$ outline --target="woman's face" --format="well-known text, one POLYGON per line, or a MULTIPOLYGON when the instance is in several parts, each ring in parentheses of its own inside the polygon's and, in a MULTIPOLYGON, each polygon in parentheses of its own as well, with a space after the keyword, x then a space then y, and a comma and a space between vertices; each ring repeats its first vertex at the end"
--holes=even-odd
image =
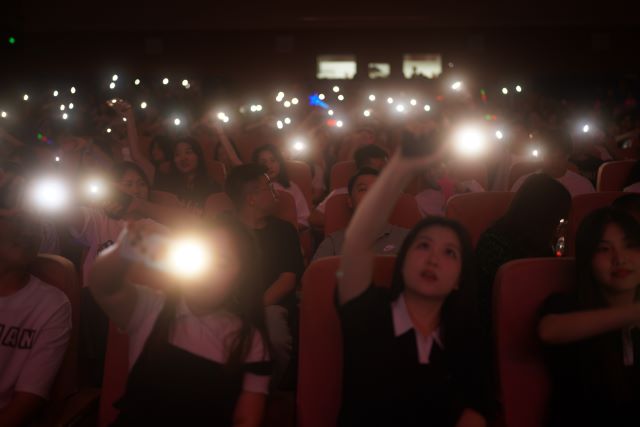
POLYGON ((462 254, 461 245, 456 233, 448 227, 434 225, 420 231, 409 248, 405 259, 402 272, 405 284, 405 292, 411 292, 427 298, 440 299, 445 299, 453 290, 458 288, 462 265, 462 254))
POLYGON ((596 280, 604 289, 606 293, 614 294, 627 292, 636 289, 640 281, 640 248, 627 239, 622 228, 615 224, 609 224, 605 229, 602 238, 597 247, 592 259, 592 271, 596 280))
POLYGON ((264 150, 259 154, 258 159, 258 163, 263 166, 267 169, 267 174, 271 180, 275 180, 279 175, 281 166, 275 157, 270 151, 264 150))
POLYGON ((144 179, 135 171, 131 170, 127 170, 123 175, 118 183, 120 190, 130 195, 144 200, 148 200, 149 194, 149 189, 144 179))
POLYGON ((177 169, 181 174, 187 175, 195 172, 198 166, 198 158, 191 145, 187 143, 182 142, 177 144, 175 153, 174 158, 174 162, 177 169))

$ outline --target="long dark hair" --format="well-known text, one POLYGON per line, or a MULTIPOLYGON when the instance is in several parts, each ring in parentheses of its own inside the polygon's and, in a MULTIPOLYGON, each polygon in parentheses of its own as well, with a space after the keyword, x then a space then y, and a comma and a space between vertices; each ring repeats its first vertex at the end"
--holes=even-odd
POLYGON ((158 135, 153 138, 149 146, 149 150, 148 155, 152 162, 154 162, 153 155, 153 151, 155 147, 156 147, 162 151, 166 161, 173 162, 173 158, 172 156, 174 151, 173 148, 174 144, 172 140, 168 136, 162 135, 158 135))
POLYGON ((185 200, 197 202, 199 204, 203 204, 206 197, 210 194, 218 190, 208 175, 203 151, 199 143, 193 137, 182 137, 177 139, 172 148, 171 159, 172 168, 171 179, 169 186, 169 191, 175 194, 180 198, 185 200), (198 161, 192 188, 188 188, 186 178, 178 170, 175 163, 175 157, 178 145, 182 143, 187 144, 192 150, 196 156, 198 161))
POLYGON ((452 292, 446 299, 441 309, 440 328, 445 349, 455 357, 457 362, 467 366, 463 359, 468 356, 468 351, 476 352, 480 344, 473 343, 481 340, 482 331, 479 325, 479 313, 477 299, 477 287, 472 243, 467 231, 462 225, 455 221, 441 217, 430 217, 422 220, 411 230, 405 239, 398 253, 392 279, 391 292, 391 299, 396 300, 405 288, 403 268, 408 251, 420 232, 431 227, 444 227, 454 232, 459 239, 461 250, 461 270, 458 289, 452 292))
MULTIPOLYGON (((229 346, 227 368, 234 370, 243 364, 251 348, 255 334, 259 334, 263 341, 266 355, 268 344, 262 299, 262 293, 257 285, 261 279, 260 252, 252 233, 236 218, 224 212, 207 224, 208 230, 224 230, 232 235, 232 239, 235 243, 241 266, 240 273, 232 287, 232 292, 222 304, 224 308, 239 318, 241 322, 241 326, 235 335, 225 344, 229 346)), ((148 343, 148 351, 152 351, 169 338, 169 334, 175 318, 177 305, 180 299, 180 294, 176 291, 167 292, 167 298, 162 314, 157 321, 154 334, 156 341, 148 343)))
MULTIPOLYGON (((629 214, 619 209, 609 207, 595 210, 581 222, 576 235, 576 252, 577 286, 575 290, 577 299, 582 309, 591 309, 608 307, 600 284, 595 279, 592 268, 592 261, 607 226, 611 224, 615 224, 622 229, 630 244, 640 247, 640 224, 629 214)), ((636 293, 636 300, 640 295, 640 285, 636 293)))
POLYGON ((271 144, 265 144, 255 149, 252 155, 252 162, 258 164, 259 162, 259 157, 261 153, 267 151, 271 153, 279 164, 280 166, 280 174, 274 179, 279 183, 285 188, 290 188, 290 181, 286 167, 286 164, 281 152, 275 145, 271 144))
POLYGON ((560 220, 567 217, 571 206, 571 196, 564 186, 547 174, 537 173, 527 178, 514 197, 505 215, 496 222, 493 227, 498 232, 504 234, 513 244, 518 243, 527 257, 552 256, 551 241, 560 220))

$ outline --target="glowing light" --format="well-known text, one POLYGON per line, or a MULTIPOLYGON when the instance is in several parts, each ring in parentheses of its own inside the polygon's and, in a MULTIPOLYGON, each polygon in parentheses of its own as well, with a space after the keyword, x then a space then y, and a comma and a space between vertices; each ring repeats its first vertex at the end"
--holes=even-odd
POLYGON ((53 91, 53 96, 56 97, 58 96, 59 92, 56 90, 53 91))
POLYGON ((6 111, 2 111, 0 114, 0 117, 5 118, 7 117, 7 113, 6 111))
POLYGON ((394 100, 392 97, 388 97, 387 99, 387 103, 389 104, 393 104, 394 100))
POLYGON ((111 128, 107 128, 106 131, 107 133, 111 133, 112 131, 112 129, 111 128))
POLYGON ((67 206, 70 196, 68 187, 65 182, 57 178, 43 178, 34 183, 33 187, 30 190, 30 200, 33 206, 38 209, 50 212, 59 212, 67 206))
POLYGON ((16 41, 15 37, 12 36, 8 38, 8 40, 9 44, 13 45, 17 42, 16 41))
POLYGON ((539 157, 539 150, 537 149, 533 149, 531 153, 533 157, 539 157))
POLYGON ((29 95, 28 94, 24 94, 23 96, 23 100, 26 101, 30 100, 29 99, 29 95))
POLYGON ((127 122, 127 118, 125 117, 123 117, 122 120, 123 122, 127 122))
POLYGON ((146 109, 147 107, 147 103, 143 101, 142 103, 141 101, 140 108, 142 109, 146 109))
POLYGON ((179 126, 181 124, 181 120, 179 118, 175 118, 174 120, 174 124, 175 126, 179 126))
POLYGON ((334 111, 332 110, 328 110, 327 114, 330 116, 333 116, 334 115, 334 111))
POLYGON ((342 128, 344 124, 342 120, 338 120, 337 122, 336 120, 336 125, 338 128, 342 128))
POLYGON ((283 102, 285 103, 283 104, 285 108, 290 108, 291 106, 291 102, 287 100, 288 101, 283 102))
POLYGON ((183 79, 181 83, 183 87, 187 87, 190 86, 189 81, 187 79, 183 79))
POLYGON ((516 92, 521 93, 522 91, 522 87, 519 85, 518 84, 515 88, 516 92))
POLYGON ((67 113, 63 113, 62 118, 63 120, 67 120, 68 119, 68 115, 67 113))
POLYGON ((402 104, 397 104, 395 108, 397 112, 401 113, 405 112, 405 106, 402 104))
POLYGON ((59 107, 61 111, 64 111, 65 109, 65 105, 63 104, 61 105, 59 106, 61 107, 59 107))
POLYGON ((256 106, 256 111, 259 112, 263 110, 263 106, 259 104, 257 105, 256 106))
POLYGON ((294 98, 291 100, 291 104, 296 105, 299 103, 299 102, 298 98, 294 98))
POLYGON ((111 82, 109 86, 109 87, 111 90, 115 89, 116 85, 114 82, 111 82))
POLYGON ((110 103, 112 104, 116 104, 118 100, 116 98, 112 98, 114 99, 111 99, 110 103))
POLYGON ((325 94, 321 93, 318 96, 318 97, 320 100, 324 100, 326 98, 325 94))
POLYGON ((340 90, 339 86, 334 86, 332 89, 334 93, 338 93, 340 90))
POLYGON ((210 256, 205 245, 195 239, 189 238, 176 241, 171 246, 168 253, 167 266, 172 273, 185 278, 193 278, 202 274, 207 268, 210 256))
POLYGON ((374 94, 370 94, 368 98, 370 102, 371 101, 372 102, 376 100, 376 96, 374 94))
POLYGON ((486 148, 486 143, 484 134, 480 129, 473 127, 466 127, 461 129, 455 136, 455 148, 460 155, 467 156, 476 156, 482 154, 486 148))
POLYGON ((429 104, 425 104, 424 109, 424 111, 429 112, 431 110, 431 106, 429 104))
POLYGON ((456 81, 451 85, 451 89, 455 91, 460 91, 462 88, 462 82, 460 81, 456 81))
POLYGON ((115 73, 112 77, 112 81, 114 82, 118 80, 118 75, 116 74, 115 73))
POLYGON ((134 85, 138 86, 141 82, 139 78, 138 78, 134 80, 134 85))
POLYGON ((417 100, 415 99, 411 99, 410 101, 410 105, 415 106, 417 105, 417 100))
POLYGON ((338 97, 339 102, 340 101, 344 101, 345 97, 344 99, 344 95, 340 94, 338 97))
POLYGON ((163 77, 162 84, 164 85, 168 85, 169 83, 169 79, 165 77, 164 79, 163 77))
POLYGON ((503 87, 501 91, 503 95, 507 95, 509 92, 507 88, 505 87, 503 87))
POLYGON ((277 128, 279 129, 283 129, 284 125, 282 121, 280 120, 278 120, 276 124, 277 128))
POLYGON ((291 124, 292 121, 291 118, 287 117, 284 119, 284 123, 287 125, 291 124))
POLYGON ((589 124, 585 124, 582 128, 582 132, 584 133, 588 133, 590 131, 590 127, 589 124))
POLYGON ((59 156, 55 156, 55 162, 60 162, 60 160, 61 160, 59 156))
POLYGON ((495 133, 496 138, 500 140, 502 140, 504 136, 502 131, 501 130, 497 130, 495 133))
POLYGON ((74 104, 73 103, 69 103, 68 107, 71 111, 74 107, 74 104))
POLYGON ((369 110, 364 110, 363 114, 365 118, 366 117, 370 117, 371 115, 371 111, 369 110))
POLYGON ((300 152, 304 151, 307 148, 305 143, 301 141, 298 140, 293 143, 292 147, 295 151, 300 152))
POLYGON ((276 102, 282 102, 282 99, 283 101, 285 95, 284 92, 280 91, 277 95, 276 98, 276 102))

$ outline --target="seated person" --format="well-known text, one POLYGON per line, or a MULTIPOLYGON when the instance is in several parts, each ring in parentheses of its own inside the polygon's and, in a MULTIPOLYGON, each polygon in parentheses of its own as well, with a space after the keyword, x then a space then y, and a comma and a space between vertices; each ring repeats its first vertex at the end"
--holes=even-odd
MULTIPOLYGON (((184 270, 172 274, 174 268, 182 268, 184 264, 176 265, 157 279, 165 285, 157 289, 129 284, 125 277, 129 269, 139 264, 127 254, 141 242, 153 242, 148 236, 156 234, 172 240, 165 230, 148 224, 131 223, 115 244, 98 257, 89 277, 89 287, 97 302, 113 323, 129 335, 129 373, 124 394, 114 406, 120 411, 113 426, 174 425, 257 426, 261 425, 269 384, 270 368, 261 295, 256 285, 259 279, 258 251, 251 233, 235 218, 223 216, 211 221, 198 232, 198 237, 215 256, 203 255, 207 267, 204 271, 184 270)), ((168 249, 158 242, 157 250, 162 253, 168 249)))
MULTIPOLYGON (((354 154, 354 158, 356 170, 359 170, 365 167, 369 167, 380 171, 384 167, 388 160, 388 153, 378 145, 370 144, 356 150, 354 154)), ((324 217, 327 201, 336 194, 348 194, 348 187, 340 187, 331 191, 312 213, 310 217, 310 222, 314 225, 321 227, 324 223, 324 217)))
POLYGON ((228 175, 224 188, 235 206, 238 217, 255 235, 260 251, 263 267, 261 281, 256 284, 262 293, 266 314, 267 327, 272 347, 272 354, 274 362, 274 381, 276 386, 288 366, 292 349, 292 337, 289 326, 291 317, 297 309, 296 289, 304 269, 304 263, 297 231, 290 223, 274 216, 277 195, 264 168, 256 164, 248 164, 235 167, 228 175))
MULTIPOLYGON (((376 169, 366 167, 361 169, 354 175, 350 179, 348 185, 349 196, 348 201, 349 207, 354 213, 368 191, 375 182, 379 173, 376 169)), ((375 242, 374 250, 377 255, 395 255, 398 251, 408 232, 407 229, 388 224, 375 242)), ((342 247, 345 237, 345 229, 334 232, 326 237, 317 250, 314 256, 314 260, 324 257, 342 255, 342 247)))
MULTIPOLYGON (((539 141, 542 159, 540 171, 534 173, 545 172, 562 184, 568 190, 572 197, 582 194, 593 193, 595 189, 592 183, 586 178, 568 169, 569 159, 572 152, 572 141, 569 134, 561 131, 547 129, 535 134, 535 141, 539 141)), ((518 179, 511 188, 511 192, 516 192, 525 181, 531 174, 526 174, 518 179)))
POLYGON ((35 228, 27 221, 15 215, 8 216, 2 215, 0 219, 0 344, 0 420, 0 426, 20 426, 29 424, 43 407, 64 357, 71 335, 71 305, 65 294, 60 290, 41 281, 29 273, 29 267, 36 257, 39 241, 35 228))
POLYGON ((549 425, 553 427, 571 425, 588 427, 605 426, 635 426, 639 423, 638 410, 640 403, 640 226, 630 215, 612 208, 605 208, 596 211, 585 218, 578 229, 576 239, 576 258, 577 286, 571 293, 551 295, 545 302, 541 310, 542 316, 538 326, 539 337, 546 347, 552 383, 549 425))
POLYGON ((509 261, 525 258, 554 256, 554 239, 557 239, 556 232, 561 220, 567 218, 571 205, 571 198, 567 190, 554 179, 545 174, 535 174, 528 177, 514 197, 505 215, 483 233, 480 237, 476 247, 476 263, 478 272, 479 298, 487 333, 491 328, 491 306, 494 279, 499 268, 509 261))
POLYGON ((440 217, 424 219, 409 232, 399 252, 390 289, 372 285, 375 238, 383 229, 396 201, 413 176, 436 161, 434 157, 418 158, 405 158, 398 152, 390 161, 355 213, 346 232, 336 291, 337 309, 342 331, 343 351, 342 402, 338 422, 338 426, 414 426, 429 425, 451 427, 486 426, 494 405, 488 373, 487 342, 483 342, 476 317, 476 309, 472 246, 467 233, 459 223, 440 217))

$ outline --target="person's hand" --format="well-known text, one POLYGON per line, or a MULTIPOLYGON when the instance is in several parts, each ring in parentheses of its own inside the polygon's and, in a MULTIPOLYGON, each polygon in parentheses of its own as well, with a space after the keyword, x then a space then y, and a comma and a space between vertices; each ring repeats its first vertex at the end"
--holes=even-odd
POLYGON ((114 104, 111 100, 106 102, 113 110, 121 116, 127 118, 127 119, 133 115, 133 110, 130 104, 126 101, 122 99, 116 99, 116 101, 114 104))

